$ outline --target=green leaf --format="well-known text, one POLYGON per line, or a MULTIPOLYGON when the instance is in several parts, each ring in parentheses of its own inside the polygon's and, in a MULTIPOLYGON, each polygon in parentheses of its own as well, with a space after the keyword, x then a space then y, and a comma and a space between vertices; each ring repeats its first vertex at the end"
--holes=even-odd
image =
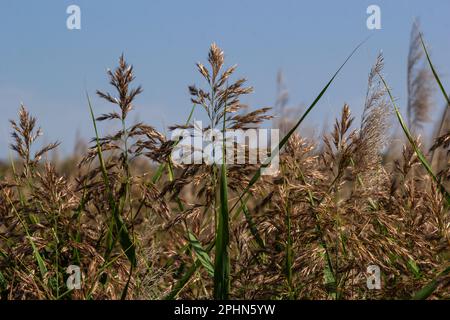
POLYGON ((241 201, 241 206, 242 212, 243 212, 247 223, 250 229, 251 233, 255 239, 255 240, 260 247, 262 249, 266 248, 264 242, 259 234, 258 230, 248 209, 244 201, 242 199, 241 201))
POLYGON ((45 265, 45 263, 36 246, 34 242, 31 237, 32 236, 27 236, 28 240, 29 240, 33 250, 33 253, 38 264, 40 270, 41 276, 44 280, 44 277, 48 270, 47 269, 45 265))
POLYGON ((420 33, 420 39, 427 58, 427 60, 429 64, 435 79, 437 82, 439 86, 441 91, 445 98, 447 102, 447 105, 450 109, 450 98, 448 94, 447 94, 441 81, 440 78, 437 73, 432 62, 429 54, 423 39, 422 33, 420 33))
POLYGON ((416 278, 421 278, 422 275, 419 267, 414 260, 410 259, 409 259, 407 263, 408 269, 413 273, 416 278))
POLYGON ((330 269, 328 264, 326 263, 325 262, 324 269, 324 284, 328 292, 332 294, 335 294, 337 290, 337 285, 336 280, 333 273, 330 269))
POLYGON ((3 290, 4 292, 7 288, 8 284, 2 272, 0 270, 0 294, 3 290))
POLYGON ((226 137, 225 139, 226 122, 227 92, 225 98, 225 106, 223 120, 223 142, 222 159, 220 183, 220 209, 216 234, 216 250, 215 257, 214 280, 214 297, 218 300, 224 300, 228 299, 230 284, 230 264, 228 248, 229 244, 229 221, 228 198, 227 170, 226 161, 226 137))
POLYGON ((415 294, 412 298, 414 300, 425 300, 431 296, 437 288, 439 286, 441 279, 442 279, 450 273, 450 267, 448 267, 442 272, 434 279, 424 287, 415 294))
POLYGON ((194 234, 190 231, 188 231, 189 241, 191 246, 194 250, 199 261, 212 277, 214 277, 214 267, 210 258, 208 254, 194 234))
POLYGON ((172 300, 176 298, 179 293, 189 281, 192 276, 193 276, 197 269, 201 264, 200 260, 198 258, 194 263, 184 275, 175 285, 174 287, 169 294, 164 297, 164 300, 172 300))

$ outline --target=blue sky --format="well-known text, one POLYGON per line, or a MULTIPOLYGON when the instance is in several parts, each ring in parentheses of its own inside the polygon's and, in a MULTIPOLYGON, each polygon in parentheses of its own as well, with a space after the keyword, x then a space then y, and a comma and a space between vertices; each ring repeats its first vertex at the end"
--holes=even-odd
MULTIPOLYGON (((86 139, 93 135, 84 93, 86 87, 93 96, 96 89, 109 89, 105 69, 116 66, 117 58, 123 52, 136 69, 137 83, 143 85, 144 92, 137 101, 137 108, 132 119, 138 118, 160 129, 171 124, 184 122, 191 107, 187 86, 203 81, 196 70, 195 61, 205 62, 209 45, 214 41, 225 50, 227 65, 238 64, 237 76, 246 76, 256 92, 243 101, 254 107, 272 106, 276 95, 276 76, 279 69, 284 72, 293 105, 310 103, 354 46, 369 35, 374 35, 350 62, 308 120, 308 125, 316 126, 326 120, 331 121, 345 102, 349 103, 355 114, 359 116, 366 89, 367 74, 378 52, 383 49, 386 62, 385 73, 403 110, 406 97, 406 63, 410 29, 414 17, 420 17, 423 31, 432 50, 433 59, 445 82, 449 84, 450 22, 450 0, 421 1, 411 0, 379 1, 352 0, 340 1, 323 0, 307 1, 237 1, 176 1, 50 0, 42 1, 2 0, 0 4, 0 38, 2 42, 0 53, 0 157, 8 156, 9 130, 8 119, 14 119, 21 101, 38 119, 45 132, 44 141, 62 140, 61 153, 71 153, 77 131, 86 139), (366 28, 366 8, 371 4, 380 5, 382 12, 382 30, 371 31, 366 28), (81 7, 82 30, 70 31, 66 28, 66 9, 71 3, 81 7)), ((108 111, 111 107, 95 97, 93 101, 97 114, 108 111)), ((444 102, 437 94, 436 100, 441 106, 444 102)))

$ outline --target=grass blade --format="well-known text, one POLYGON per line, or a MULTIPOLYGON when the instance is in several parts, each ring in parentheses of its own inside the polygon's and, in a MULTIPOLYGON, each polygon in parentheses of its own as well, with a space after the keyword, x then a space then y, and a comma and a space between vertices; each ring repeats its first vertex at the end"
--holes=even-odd
POLYGON ((435 79, 437 82, 439 86, 441 91, 445 98, 447 103, 447 105, 450 109, 450 98, 448 94, 447 94, 441 81, 440 78, 437 73, 432 62, 428 51, 424 42, 422 34, 420 32, 420 40, 427 58, 427 60, 429 64, 435 79))
MULTIPOLYGON (((429 53, 427 49, 424 41, 423 36, 420 32, 419 34, 421 43, 424 51, 426 55, 427 60, 432 71, 434 77, 439 86, 440 89, 447 103, 447 106, 450 110, 450 98, 445 89, 436 70, 435 69, 430 57, 429 53)), ((448 109, 445 109, 439 126, 438 128, 437 135, 439 137, 445 124, 446 118, 446 110, 448 109)), ((432 166, 434 162, 433 162, 436 152, 435 148, 434 150, 433 148, 431 160, 431 161, 432 166)))
POLYGON ((203 266, 208 272, 213 278, 214 276, 214 267, 210 258, 206 250, 204 249, 199 241, 194 234, 190 231, 188 231, 189 241, 191 246, 195 252, 198 259, 203 266))
POLYGON ((450 267, 449 267, 442 272, 433 280, 415 294, 412 299, 415 300, 425 300, 430 297, 437 288, 439 286, 440 280, 440 279, 444 277, 450 273, 450 267))
MULTIPOLYGON (((189 281, 194 274, 197 270, 200 267, 201 263, 199 259, 197 259, 180 280, 176 283, 174 287, 164 298, 164 300, 172 300, 176 298, 179 293, 189 281)), ((213 249, 215 245, 215 241, 214 240, 211 244, 210 243, 204 252, 208 253, 213 249)))
POLYGON ((228 198, 227 170, 226 161, 226 138, 225 136, 226 124, 227 92, 225 95, 225 108, 223 118, 223 142, 222 159, 220 183, 220 210, 216 235, 216 250, 215 257, 214 280, 214 298, 218 300, 224 300, 228 299, 230 283, 229 274, 230 276, 230 264, 228 248, 229 244, 229 221, 228 198))
POLYGON ((176 284, 169 294, 164 297, 164 300, 174 300, 180 292, 188 282, 194 274, 199 266, 202 264, 198 258, 194 263, 184 275, 176 284))
POLYGON ((264 242, 258 232, 258 230, 254 221, 244 201, 245 200, 241 200, 241 206, 242 212, 243 212, 247 223, 251 232, 251 233, 255 239, 255 240, 261 249, 265 249, 265 245, 264 242))
POLYGON ((33 251, 33 253, 38 264, 41 275, 43 279, 48 270, 47 269, 45 265, 45 263, 36 246, 34 242, 31 237, 32 236, 28 236, 28 238, 32 247, 33 251))
POLYGON ((241 194, 236 202, 233 206, 230 211, 233 211, 236 207, 242 200, 244 196, 248 193, 252 186, 258 181, 261 176, 262 169, 267 168, 270 164, 274 157, 278 154, 305 119, 318 103, 334 81, 340 72, 351 58, 357 51, 368 39, 366 39, 355 47, 355 48, 350 54, 328 82, 325 87, 321 90, 319 94, 297 122, 283 138, 276 149, 272 151, 270 156, 265 163, 261 165, 244 190, 241 194))

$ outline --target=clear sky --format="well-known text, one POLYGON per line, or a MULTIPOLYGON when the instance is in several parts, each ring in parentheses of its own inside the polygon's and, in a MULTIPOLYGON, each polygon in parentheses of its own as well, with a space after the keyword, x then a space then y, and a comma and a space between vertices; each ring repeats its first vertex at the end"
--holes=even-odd
MULTIPOLYGON (((367 74, 378 52, 383 49, 386 62, 385 73, 404 111, 406 84, 406 62, 410 30, 414 17, 420 17, 423 31, 432 50, 433 59, 445 82, 449 85, 450 25, 450 0, 402 0, 288 1, 238 0, 216 1, 130 0, 126 1, 104 0, 49 0, 43 1, 1 0, 0 5, 0 157, 7 157, 10 130, 7 120, 14 118, 22 101, 38 119, 45 132, 45 140, 62 140, 61 153, 72 152, 76 132, 89 139, 93 134, 84 92, 86 87, 93 96, 96 89, 109 89, 105 69, 115 67, 119 55, 123 52, 136 69, 137 83, 144 87, 144 92, 138 99, 135 117, 162 130, 164 126, 184 122, 191 106, 187 86, 202 81, 196 70, 195 61, 205 61, 210 43, 214 41, 225 50, 227 65, 238 64, 237 76, 245 76, 256 91, 244 101, 254 107, 271 106, 275 101, 277 71, 283 70, 290 93, 292 104, 309 104, 354 46, 369 35, 374 35, 351 61, 309 119, 309 125, 319 124, 325 119, 332 120, 346 101, 359 116, 365 93, 367 74), (366 9, 371 3, 381 6, 382 30, 369 31, 366 26, 366 9), (69 31, 66 27, 66 8, 72 3, 81 7, 82 30, 69 31)), ((112 108, 95 97, 93 101, 96 113, 108 112, 112 108)), ((436 96, 438 104, 443 104, 441 97, 436 96)))

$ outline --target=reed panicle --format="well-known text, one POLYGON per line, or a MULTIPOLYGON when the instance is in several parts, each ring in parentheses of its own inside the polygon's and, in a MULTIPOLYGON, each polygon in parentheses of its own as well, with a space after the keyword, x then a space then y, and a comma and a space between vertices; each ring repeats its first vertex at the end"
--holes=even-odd
POLYGON ((407 111, 408 127, 415 131, 422 128, 424 124, 430 121, 430 115, 433 103, 432 99, 433 95, 432 76, 430 70, 425 66, 424 53, 422 49, 420 37, 421 33, 420 28, 420 24, 417 19, 412 26, 409 52, 407 70, 407 78, 408 100, 407 111))

